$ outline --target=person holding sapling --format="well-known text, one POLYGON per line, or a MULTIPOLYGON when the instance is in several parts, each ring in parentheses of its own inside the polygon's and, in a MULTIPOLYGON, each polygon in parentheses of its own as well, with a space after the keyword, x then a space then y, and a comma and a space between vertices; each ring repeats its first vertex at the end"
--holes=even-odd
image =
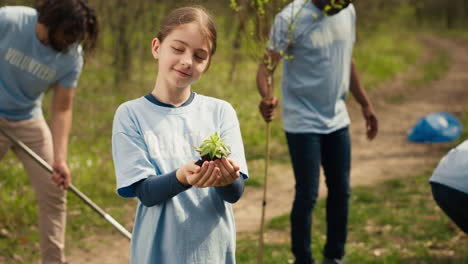
POLYGON ((271 77, 279 61, 283 57, 282 93, 283 127, 285 131, 296 182, 293 206, 291 213, 291 247, 297 264, 314 264, 311 247, 312 212, 317 200, 320 174, 320 168, 322 165, 328 192, 326 210, 327 236, 323 251, 323 264, 331 264, 344 263, 345 247, 347 232, 348 205, 350 192, 351 142, 349 132, 350 119, 346 107, 346 98, 349 90, 361 106, 363 116, 366 122, 366 135, 370 141, 377 135, 378 125, 376 114, 366 93, 360 83, 358 73, 352 57, 352 52, 355 40, 355 10, 351 0, 295 0, 277 14, 271 32, 269 45, 265 62, 259 65, 257 77, 258 90, 262 96, 260 110, 266 122, 271 122, 278 101, 272 94, 271 77))
POLYGON ((159 33, 152 41, 152 55, 158 62, 158 74, 152 91, 143 97, 122 104, 116 111, 113 126, 112 142, 118 194, 123 197, 135 197, 139 199, 131 245, 131 263, 140 264, 156 264, 206 263, 227 264, 235 263, 235 225, 231 203, 235 203, 244 192, 244 181, 248 175, 239 123, 234 109, 228 102, 194 93, 190 87, 207 71, 216 48, 216 28, 210 16, 201 8, 185 7, 174 10, 162 21, 159 33), (196 159, 203 159, 199 165, 195 164, 196 159))

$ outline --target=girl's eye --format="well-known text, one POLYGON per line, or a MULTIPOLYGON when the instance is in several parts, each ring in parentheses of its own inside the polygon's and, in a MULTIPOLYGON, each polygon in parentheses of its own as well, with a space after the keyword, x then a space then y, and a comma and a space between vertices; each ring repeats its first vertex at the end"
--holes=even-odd
POLYGON ((207 56, 203 53, 198 53, 198 52, 194 54, 194 56, 197 60, 202 61, 207 59, 207 56))
POLYGON ((178 48, 172 47, 173 50, 177 53, 181 53, 185 50, 178 48))

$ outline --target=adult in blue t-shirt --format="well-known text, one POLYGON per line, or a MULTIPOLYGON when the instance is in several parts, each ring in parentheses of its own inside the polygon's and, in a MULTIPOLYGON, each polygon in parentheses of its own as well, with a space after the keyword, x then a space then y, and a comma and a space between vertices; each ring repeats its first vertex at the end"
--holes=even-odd
POLYGON ((86 49, 92 49, 95 45, 98 33, 98 24, 94 12, 84 0, 46 0, 40 2, 36 9, 23 6, 7 6, 0 8, 0 128, 13 134, 52 166, 54 171, 51 175, 37 164, 0 133, 0 160, 11 148, 24 165, 37 196, 39 211, 40 246, 43 263, 65 263, 64 244, 66 213, 66 202, 65 189, 70 185, 70 174, 67 162, 67 147, 72 118, 72 104, 75 88, 82 69, 83 59, 82 43, 86 49), (51 125, 50 130, 44 119, 41 107, 43 95, 50 86, 53 90, 51 125))
POLYGON ((468 234, 468 140, 465 140, 464 142, 448 152, 446 156, 443 157, 434 171, 432 177, 430 178, 430 182, 434 199, 439 206, 456 225, 464 232, 468 234))
POLYGON ((276 17, 271 32, 269 45, 264 62, 260 64, 257 75, 258 89, 261 95, 260 110, 265 121, 271 122, 278 101, 273 95, 272 77, 276 66, 283 57, 282 86, 282 117, 296 181, 295 194, 291 216, 291 231, 292 251, 295 257, 295 263, 308 264, 314 262, 311 250, 311 214, 317 200, 320 174, 320 167, 323 166, 328 191, 327 204, 327 240, 323 251, 324 257, 323 263, 341 263, 344 256, 347 231, 348 204, 350 193, 350 156, 351 150, 348 126, 350 121, 345 102, 349 90, 362 107, 362 112, 366 122, 367 137, 371 140, 377 135, 378 126, 376 114, 368 97, 361 85, 352 56, 353 47, 355 42, 355 10, 350 0, 341 1, 319 0, 295 0, 284 8, 276 17))

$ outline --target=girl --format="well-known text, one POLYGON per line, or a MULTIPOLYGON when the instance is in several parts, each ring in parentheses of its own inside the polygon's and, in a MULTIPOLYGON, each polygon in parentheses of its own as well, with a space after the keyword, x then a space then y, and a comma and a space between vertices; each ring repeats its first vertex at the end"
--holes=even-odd
POLYGON ((235 263, 235 227, 231 204, 237 201, 243 193, 244 181, 248 176, 239 124, 235 111, 229 103, 221 100, 197 94, 191 91, 191 84, 198 80, 208 68, 212 57, 216 49, 216 29, 210 16, 202 8, 186 7, 174 10, 163 20, 160 32, 152 42, 152 54, 159 64, 157 78, 152 92, 143 97, 124 103, 117 109, 114 120, 112 141, 118 194, 123 197, 138 197, 139 201, 134 226, 131 250, 131 263, 171 264, 194 263, 235 263), (232 148, 231 159, 204 162, 201 167, 194 164, 199 157, 193 148, 214 132, 218 132, 232 148))

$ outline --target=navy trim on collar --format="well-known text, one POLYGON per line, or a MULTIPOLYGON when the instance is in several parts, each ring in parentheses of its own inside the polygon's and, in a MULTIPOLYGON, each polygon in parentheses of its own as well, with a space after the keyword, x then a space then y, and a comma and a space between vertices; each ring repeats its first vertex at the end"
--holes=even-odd
POLYGON ((174 108, 183 107, 189 105, 193 100, 195 96, 195 92, 191 92, 190 96, 182 105, 178 106, 173 105, 164 103, 160 101, 150 93, 144 96, 147 100, 159 106, 164 107, 174 108))

